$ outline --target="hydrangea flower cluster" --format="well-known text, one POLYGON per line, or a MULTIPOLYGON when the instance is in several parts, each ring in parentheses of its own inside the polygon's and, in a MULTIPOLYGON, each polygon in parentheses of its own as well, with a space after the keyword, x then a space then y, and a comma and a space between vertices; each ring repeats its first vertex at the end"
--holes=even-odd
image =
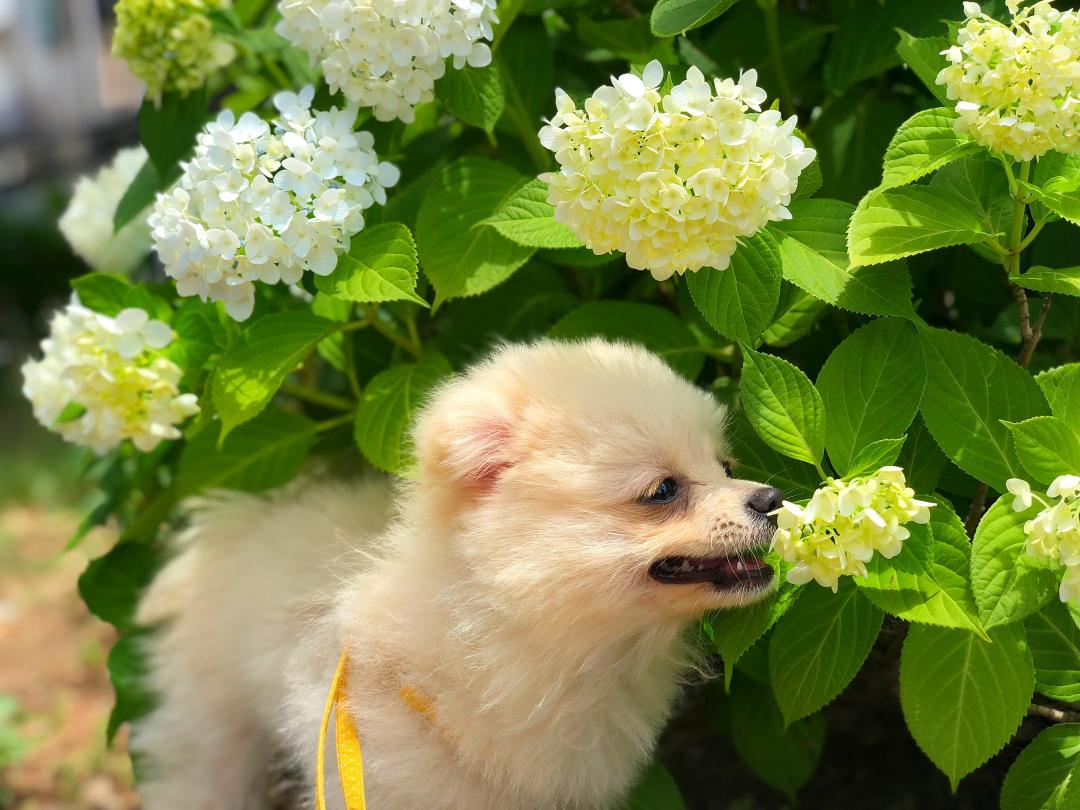
POLYGON ((79 178, 75 185, 72 196, 59 222, 60 230, 76 254, 97 271, 128 272, 148 253, 150 246, 150 233, 145 217, 134 219, 114 234, 113 221, 117 207, 128 187, 147 159, 147 152, 141 146, 121 150, 110 164, 94 175, 79 178))
POLYGON ((146 310, 128 307, 112 318, 81 306, 77 299, 52 317, 49 336, 42 343, 43 358, 23 364, 23 394, 31 401, 35 419, 67 440, 104 454, 129 438, 139 450, 150 451, 164 439, 177 439, 181 434, 175 425, 200 411, 195 394, 179 392, 181 369, 158 352, 170 344, 174 334, 167 324, 150 318, 146 310))
POLYGON ((837 590, 840 576, 866 576, 866 564, 876 552, 888 559, 900 553, 903 543, 911 534, 904 524, 911 522, 922 524, 929 522, 932 503, 918 500, 906 481, 902 467, 886 466, 873 475, 857 477, 849 481, 829 479, 824 487, 817 490, 805 507, 786 501, 776 513, 778 527, 772 542, 773 549, 786 561, 794 564, 787 574, 788 582, 802 585, 814 579, 821 586, 837 590))
POLYGON ((641 77, 626 73, 596 91, 579 110, 566 92, 556 90, 557 115, 540 132, 541 143, 554 153, 562 171, 543 175, 557 220, 568 225, 597 255, 620 249, 632 268, 650 271, 657 280, 704 267, 727 268, 739 237, 752 235, 771 221, 791 218, 787 208, 802 171, 816 156, 794 133, 796 117, 784 120, 776 110, 761 111, 767 94, 757 86, 756 70, 747 71, 736 81, 729 79, 708 82, 696 67, 689 68, 686 79, 662 96, 659 90, 665 72, 657 60, 646 65, 641 77))
POLYGON ((1008 479, 1007 488, 1013 496, 1013 509, 1017 512, 1027 511, 1036 501, 1043 507, 1034 518, 1025 523, 1024 531, 1027 538, 1026 551, 1035 557, 1058 562, 1065 568, 1058 594, 1062 602, 1073 600, 1080 602, 1080 475, 1069 474, 1056 477, 1046 491, 1047 500, 1031 491, 1030 484, 1020 479, 1008 479))
POLYGON ((298 94, 283 91, 273 98, 279 113, 272 126, 251 112, 237 120, 229 110, 224 111, 198 137, 195 153, 175 188, 159 196, 149 220, 157 252, 169 276, 176 279, 179 295, 224 302, 229 315, 240 321, 250 316, 254 305, 254 282, 295 284, 307 269, 322 276, 334 271, 338 256, 349 249, 350 237, 364 228, 364 210, 386 201, 385 189, 399 181, 399 171, 393 164, 379 161, 370 132, 353 130, 357 115, 356 109, 320 111, 309 109, 315 92, 309 85, 298 94))
POLYGON ((215 35, 208 13, 229 8, 232 0, 118 0, 115 7, 116 27, 113 37, 113 53, 126 60, 133 74, 147 84, 147 97, 158 105, 164 92, 178 92, 185 95, 202 87, 210 75, 232 62, 236 54, 235 48, 228 42, 215 35))
POLYGON ((444 75, 446 58, 453 58, 453 68, 485 67, 493 57, 488 43, 493 37, 493 25, 498 22, 495 0, 280 0, 282 19, 277 28, 278 33, 309 54, 313 64, 318 63, 332 92, 341 91, 351 104, 372 108, 378 121, 399 119, 407 123, 414 121, 413 107, 432 100, 434 82, 444 75))
POLYGON ((1050 150, 1080 154, 1080 11, 1058 11, 1046 0, 1021 9, 1022 0, 1009 0, 1008 6, 1014 16, 1010 27, 984 14, 976 2, 964 2, 967 23, 959 30, 956 44, 943 52, 950 64, 938 74, 937 83, 946 86, 949 99, 956 100, 957 128, 984 146, 1023 161, 1035 159, 1050 150))

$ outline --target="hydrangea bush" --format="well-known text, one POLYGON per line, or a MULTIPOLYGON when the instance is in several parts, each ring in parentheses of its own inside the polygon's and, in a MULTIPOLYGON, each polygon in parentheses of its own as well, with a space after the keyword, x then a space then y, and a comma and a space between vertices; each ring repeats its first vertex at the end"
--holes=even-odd
MULTIPOLYGON (((312 468, 410 475, 409 423, 428 390, 502 340, 600 335, 643 344, 730 406, 736 474, 784 489, 771 556, 780 584, 765 604, 706 617, 700 634, 724 678, 702 687, 721 710, 712 720, 758 780, 792 797, 815 778, 829 723, 869 687, 905 717, 879 733, 925 755, 972 806, 985 806, 987 779, 1004 809, 1080 807, 1080 231, 1080 18, 1072 2, 705 0, 234 0, 120 0, 114 46, 149 87, 138 121, 143 153, 125 152, 96 178, 80 181, 60 228, 94 271, 74 280, 74 296, 24 370, 25 392, 43 426, 88 449, 101 494, 73 542, 94 525, 115 521, 121 541, 88 569, 79 586, 90 608, 122 632, 109 663, 118 694, 110 732, 146 709, 132 606, 160 563, 164 536, 183 520, 181 500, 215 488, 265 492, 312 468), (848 688, 869 656, 880 664, 848 688)), ((868 806, 886 806, 891 784, 919 792, 921 806, 950 806, 945 779, 896 781, 885 765, 859 788, 868 806)), ((658 764, 631 801, 637 809, 682 807, 676 783, 658 764)), ((702 776, 666 752, 672 771, 702 776)), ((738 765, 718 755, 726 780, 738 765)))

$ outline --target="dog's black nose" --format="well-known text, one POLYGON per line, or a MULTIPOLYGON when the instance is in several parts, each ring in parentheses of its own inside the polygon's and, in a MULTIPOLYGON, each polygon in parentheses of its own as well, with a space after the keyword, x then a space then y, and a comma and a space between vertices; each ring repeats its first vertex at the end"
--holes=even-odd
POLYGON ((774 487, 762 487, 751 492, 747 499, 746 504, 748 510, 757 515, 765 516, 769 513, 781 507, 783 500, 783 492, 774 487))

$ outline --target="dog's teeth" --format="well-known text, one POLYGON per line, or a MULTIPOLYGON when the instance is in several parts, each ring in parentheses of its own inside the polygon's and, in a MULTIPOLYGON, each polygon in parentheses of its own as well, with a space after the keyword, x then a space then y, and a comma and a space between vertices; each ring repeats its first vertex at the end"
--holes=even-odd
POLYGON ((695 570, 693 566, 686 560, 684 560, 678 569, 680 573, 689 573, 695 570))
POLYGON ((736 566, 736 570, 740 572, 745 571, 745 567, 744 563, 741 560, 737 562, 736 566))

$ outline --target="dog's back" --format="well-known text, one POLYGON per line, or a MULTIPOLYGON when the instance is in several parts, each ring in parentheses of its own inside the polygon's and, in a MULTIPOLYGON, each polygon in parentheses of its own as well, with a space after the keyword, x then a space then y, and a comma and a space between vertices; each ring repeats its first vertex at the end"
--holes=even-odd
POLYGON ((191 504, 192 525, 177 538, 177 553, 156 579, 139 606, 138 622, 159 627, 148 644, 152 688, 160 701, 158 710, 138 725, 133 740, 133 750, 153 752, 142 781, 145 810, 255 810, 264 806, 266 772, 280 727, 276 710, 288 699, 286 679, 287 659, 326 607, 343 578, 363 567, 388 516, 389 488, 383 481, 365 483, 301 485, 271 500, 231 493, 191 504))

